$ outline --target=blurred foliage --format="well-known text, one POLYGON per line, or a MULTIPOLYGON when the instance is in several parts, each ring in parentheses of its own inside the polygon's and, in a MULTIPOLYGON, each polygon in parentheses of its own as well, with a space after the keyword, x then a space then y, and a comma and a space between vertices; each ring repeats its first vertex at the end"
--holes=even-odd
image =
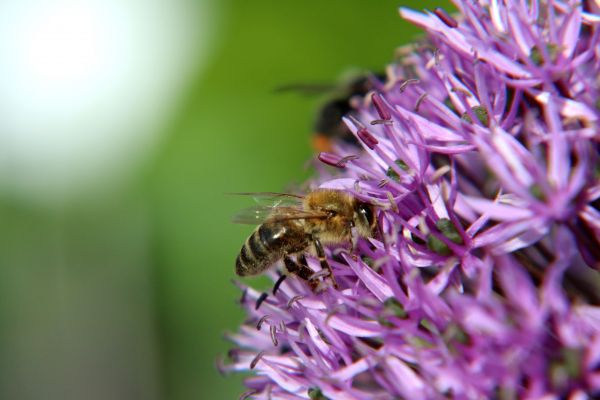
MULTIPOLYGON (((234 259, 252 227, 231 225, 231 216, 239 209, 250 205, 247 200, 225 195, 229 192, 282 190, 292 182, 302 182, 310 173, 305 167, 312 156, 309 144, 313 115, 320 100, 292 93, 273 94, 275 87, 290 83, 333 83, 348 69, 379 70, 392 60, 394 49, 414 36, 418 30, 399 19, 396 1, 371 2, 352 0, 286 2, 232 0, 220 3, 222 19, 209 67, 192 79, 152 161, 145 166, 136 182, 92 201, 76 202, 60 209, 43 209, 5 198, 0 204, 2 222, 0 256, 0 398, 34 398, 36 393, 49 393, 45 398, 92 399, 236 399, 243 390, 240 377, 220 377, 214 366, 217 355, 225 355, 230 345, 223 340, 223 331, 234 331, 243 317, 236 303, 241 293, 232 285, 234 259)), ((422 2, 406 1, 402 5, 421 8, 422 2)))

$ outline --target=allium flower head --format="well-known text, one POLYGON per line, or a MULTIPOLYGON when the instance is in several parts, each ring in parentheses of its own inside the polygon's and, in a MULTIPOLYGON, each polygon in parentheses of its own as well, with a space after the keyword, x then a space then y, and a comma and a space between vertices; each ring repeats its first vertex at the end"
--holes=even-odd
MULTIPOLYGON (((398 399, 581 398, 600 394, 600 292, 597 271, 600 267, 600 129, 600 11, 594 1, 456 1, 457 17, 438 10, 423 13, 401 8, 401 16, 426 30, 426 39, 399 50, 398 61, 388 67, 386 82, 373 81, 375 90, 362 99, 358 112, 344 119, 364 148, 357 150, 340 144, 335 153, 320 154, 319 160, 336 168, 324 167, 310 186, 343 189, 377 206, 378 235, 359 241, 353 250, 328 248, 328 257, 339 289, 327 284, 318 292, 296 277, 285 280, 275 295, 266 296, 240 283, 248 319, 231 340, 237 345, 221 368, 225 371, 254 371, 246 381, 248 397, 259 399, 398 399)), ((309 265, 318 272, 318 260, 309 259, 309 265)))

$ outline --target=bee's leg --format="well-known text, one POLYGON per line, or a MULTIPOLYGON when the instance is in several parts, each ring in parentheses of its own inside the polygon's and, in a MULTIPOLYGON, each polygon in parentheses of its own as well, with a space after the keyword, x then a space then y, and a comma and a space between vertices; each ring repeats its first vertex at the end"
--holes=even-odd
POLYGON ((311 279, 312 275, 314 275, 314 271, 307 266, 304 255, 300 255, 299 258, 300 262, 293 261, 293 259, 286 255, 284 258, 284 263, 287 269, 290 273, 294 274, 307 281, 311 287, 312 290, 314 291, 318 285, 317 281, 311 279))
POLYGON ((332 270, 326 258, 325 252, 323 247, 321 243, 317 238, 313 238, 313 242, 320 262, 321 268, 327 270, 335 288, 339 290, 339 287, 332 272, 332 270))
POLYGON ((305 263, 300 263, 295 261, 288 256, 284 256, 284 263, 286 268, 289 272, 297 275, 301 278, 308 281, 314 273, 314 271, 308 267, 305 263))

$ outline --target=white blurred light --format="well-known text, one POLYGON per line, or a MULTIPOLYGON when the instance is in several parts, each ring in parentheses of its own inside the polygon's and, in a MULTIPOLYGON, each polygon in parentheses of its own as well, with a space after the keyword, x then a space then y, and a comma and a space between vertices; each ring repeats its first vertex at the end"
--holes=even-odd
POLYGON ((107 35, 111 30, 109 25, 110 19, 94 13, 91 7, 87 7, 80 4, 74 4, 46 10, 35 9, 36 13, 20 27, 22 34, 22 40, 17 50, 23 52, 20 56, 29 72, 30 77, 39 83, 51 86, 38 88, 56 90, 61 85, 71 86, 75 83, 80 86, 90 81, 96 76, 102 75, 102 70, 110 68, 109 57, 120 56, 119 42, 109 43, 114 39, 107 35))
POLYGON ((59 198, 110 180, 129 171, 152 146, 192 71, 196 71, 208 47, 213 10, 208 1, 178 0, 55 0, 50 2, 41 0, 0 1, 0 185, 6 190, 39 198, 59 198))

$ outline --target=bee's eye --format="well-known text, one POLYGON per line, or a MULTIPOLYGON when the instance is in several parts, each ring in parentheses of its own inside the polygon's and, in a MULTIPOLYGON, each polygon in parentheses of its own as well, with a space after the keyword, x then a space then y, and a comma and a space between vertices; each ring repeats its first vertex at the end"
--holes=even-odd
POLYGON ((372 209, 370 205, 369 204, 361 203, 358 207, 359 212, 364 218, 367 223, 368 226, 372 226, 374 221, 374 217, 372 209))
POLYGON ((337 211, 328 209, 327 211, 326 209, 327 214, 329 218, 335 217, 337 215, 337 211))

